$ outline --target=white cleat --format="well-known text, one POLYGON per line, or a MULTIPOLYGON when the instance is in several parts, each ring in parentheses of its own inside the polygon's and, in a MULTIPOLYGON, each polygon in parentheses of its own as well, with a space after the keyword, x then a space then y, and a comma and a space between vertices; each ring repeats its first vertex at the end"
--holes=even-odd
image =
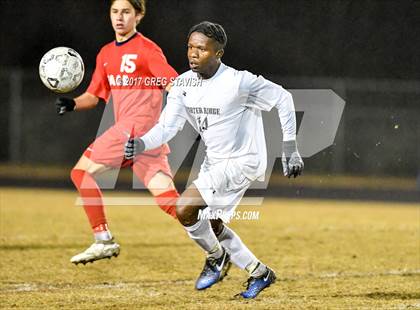
POLYGON ((76 264, 76 265, 80 263, 85 264, 90 262, 93 263, 94 261, 106 258, 110 259, 112 256, 117 257, 120 252, 120 246, 112 240, 108 241, 97 241, 94 243, 87 249, 83 252, 72 257, 70 262, 76 264))

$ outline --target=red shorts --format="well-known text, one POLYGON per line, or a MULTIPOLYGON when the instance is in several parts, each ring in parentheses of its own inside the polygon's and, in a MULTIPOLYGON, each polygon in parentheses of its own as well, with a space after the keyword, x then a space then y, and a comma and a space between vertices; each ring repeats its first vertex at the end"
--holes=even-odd
MULTIPOLYGON (((124 146, 127 141, 131 131, 133 124, 127 123, 116 123, 94 141, 85 151, 83 155, 92 160, 93 162, 114 168, 127 167, 131 166, 134 172, 141 182, 147 186, 150 181, 156 173, 161 172, 173 178, 167 157, 169 152, 169 148, 166 144, 159 148, 145 152, 137 156, 134 161, 132 160, 126 160, 124 157, 124 146)), ((135 132, 136 136, 140 136, 142 135, 135 132)))

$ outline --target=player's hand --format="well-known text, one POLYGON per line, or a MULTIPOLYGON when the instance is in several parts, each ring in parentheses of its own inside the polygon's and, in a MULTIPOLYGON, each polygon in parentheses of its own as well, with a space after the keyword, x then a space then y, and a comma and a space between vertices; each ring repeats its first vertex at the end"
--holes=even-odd
POLYGON ((138 154, 143 152, 145 148, 144 142, 139 138, 136 138, 130 137, 126 143, 125 142, 124 155, 125 159, 129 159, 128 160, 132 159, 138 154))
POLYGON ((70 98, 62 97, 59 98, 58 97, 55 103, 57 112, 61 117, 64 113, 74 111, 75 107, 76 104, 74 99, 70 98))
POLYGON ((284 141, 283 144, 282 161, 283 171, 284 175, 289 178, 292 176, 295 178, 302 173, 304 166, 303 161, 297 149, 296 141, 284 141))

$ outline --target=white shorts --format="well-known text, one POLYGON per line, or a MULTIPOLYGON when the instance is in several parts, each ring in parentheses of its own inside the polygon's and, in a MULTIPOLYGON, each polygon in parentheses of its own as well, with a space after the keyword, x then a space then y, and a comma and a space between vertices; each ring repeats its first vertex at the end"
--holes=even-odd
POLYGON ((197 179, 193 181, 194 184, 200 193, 210 210, 208 211, 218 215, 218 217, 226 223, 230 221, 236 208, 246 191, 252 183, 251 179, 244 175, 244 168, 250 168, 244 166, 239 160, 235 159, 222 160, 210 163, 207 157, 201 166, 197 179))

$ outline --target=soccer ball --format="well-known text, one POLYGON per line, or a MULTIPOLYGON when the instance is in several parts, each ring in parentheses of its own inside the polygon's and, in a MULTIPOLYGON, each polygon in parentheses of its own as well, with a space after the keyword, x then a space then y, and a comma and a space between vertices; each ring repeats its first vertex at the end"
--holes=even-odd
POLYGON ((39 67, 39 74, 42 81, 46 87, 58 93, 65 93, 74 90, 82 81, 84 74, 84 65, 81 56, 73 49, 66 47, 56 47, 47 52, 41 59, 39 67))

